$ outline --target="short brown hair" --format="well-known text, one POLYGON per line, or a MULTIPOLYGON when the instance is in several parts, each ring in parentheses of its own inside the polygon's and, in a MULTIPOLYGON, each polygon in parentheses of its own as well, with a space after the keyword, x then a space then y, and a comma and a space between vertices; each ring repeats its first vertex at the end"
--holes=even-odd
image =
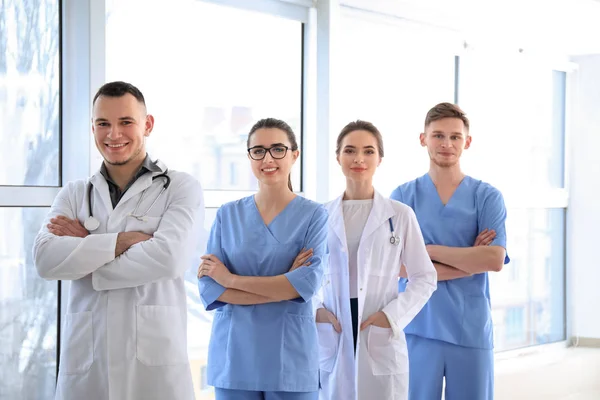
POLYGON ((426 129, 432 122, 440 120, 446 118, 459 118, 463 123, 468 133, 469 129, 469 120, 466 115, 466 114, 458 105, 450 103, 445 102, 438 104, 429 110, 426 116, 424 125, 426 129))
POLYGON ((365 121, 361 120, 357 120, 349 123, 344 127, 340 133, 337 138, 336 155, 340 155, 341 147, 344 137, 352 132, 360 130, 366 131, 372 134, 376 138, 378 150, 380 158, 384 156, 384 152, 382 136, 378 129, 370 122, 365 121))

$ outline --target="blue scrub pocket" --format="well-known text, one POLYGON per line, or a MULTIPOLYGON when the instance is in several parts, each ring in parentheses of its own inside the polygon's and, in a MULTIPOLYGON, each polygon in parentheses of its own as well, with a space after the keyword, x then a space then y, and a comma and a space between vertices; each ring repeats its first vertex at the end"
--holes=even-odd
POLYGON ((308 315, 290 314, 285 314, 283 344, 283 353, 282 357, 283 367, 286 376, 294 377, 294 382, 310 382, 314 379, 318 379, 319 361, 319 353, 317 333, 313 315, 308 315))
POLYGON ((229 338, 232 316, 232 311, 218 311, 214 313, 212 327, 210 342, 209 341, 208 357, 209 373, 219 374, 218 369, 222 368, 226 364, 228 357, 228 350, 229 338))
POLYGON ((461 344, 470 347, 475 347, 484 349, 488 349, 492 348, 492 330, 493 330, 490 306, 487 298, 483 296, 473 296, 467 295, 465 298, 465 305, 463 319, 463 334, 461 340, 461 344))

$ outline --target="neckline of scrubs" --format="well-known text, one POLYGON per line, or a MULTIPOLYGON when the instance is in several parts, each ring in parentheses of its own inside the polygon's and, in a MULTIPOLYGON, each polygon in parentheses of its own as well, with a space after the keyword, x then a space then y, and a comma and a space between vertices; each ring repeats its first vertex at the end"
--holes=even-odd
POLYGON ((280 217, 282 215, 287 211, 290 207, 300 196, 297 195, 272 219, 268 225, 264 221, 256 203, 253 194, 250 198, 257 222, 264 227, 264 228, 278 243, 279 241, 273 233, 270 228, 280 217))
POLYGON ((428 172, 426 175, 425 173, 426 179, 433 189, 436 195, 436 198, 442 208, 443 209, 450 204, 464 185, 468 177, 469 176, 465 175, 445 204, 444 203, 441 198, 437 189, 437 188, 428 172))

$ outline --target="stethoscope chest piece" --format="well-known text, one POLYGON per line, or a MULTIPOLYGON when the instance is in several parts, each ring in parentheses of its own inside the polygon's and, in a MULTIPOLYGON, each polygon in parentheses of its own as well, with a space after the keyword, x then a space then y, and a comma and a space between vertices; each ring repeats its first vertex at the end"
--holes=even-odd
POLYGON ((83 225, 84 225, 85 229, 89 231, 93 231, 99 228, 100 224, 98 220, 95 217, 91 216, 87 218, 86 218, 83 225))
POLYGON ((399 236, 395 235, 394 226, 393 228, 392 218, 390 217, 388 221, 389 221, 389 224, 391 235, 389 240, 391 244, 397 246, 400 244, 400 240, 399 236))

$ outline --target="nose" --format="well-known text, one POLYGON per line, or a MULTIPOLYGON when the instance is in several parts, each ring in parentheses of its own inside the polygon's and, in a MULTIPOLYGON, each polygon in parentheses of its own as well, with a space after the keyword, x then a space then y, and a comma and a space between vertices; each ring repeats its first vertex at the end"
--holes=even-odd
POLYGON ((274 159, 271 154, 270 151, 266 151, 265 157, 263 159, 263 163, 270 163, 274 162, 274 159))
POLYGON ((107 137, 111 140, 115 140, 121 137, 122 135, 118 127, 111 126, 111 127, 107 135, 107 137))

